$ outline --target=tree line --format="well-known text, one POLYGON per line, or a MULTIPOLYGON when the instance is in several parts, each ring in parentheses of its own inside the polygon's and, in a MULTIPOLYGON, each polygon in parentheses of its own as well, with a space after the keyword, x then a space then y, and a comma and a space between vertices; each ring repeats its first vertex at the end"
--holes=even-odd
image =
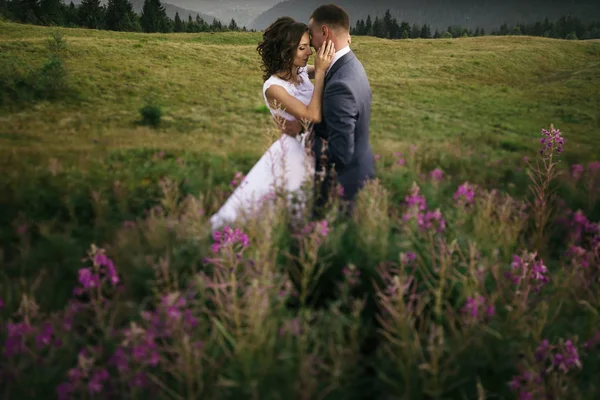
MULTIPOLYGON (((432 30, 429 24, 411 24, 405 21, 398 23, 397 19, 393 17, 388 9, 382 18, 376 16, 374 20, 369 14, 365 20, 361 19, 356 21, 356 25, 351 28, 351 34, 358 36, 373 36, 381 38, 396 39, 437 38, 469 37, 486 35, 485 29, 479 27, 471 29, 453 24, 444 30, 432 30)), ((564 16, 556 21, 551 21, 547 19, 528 24, 517 24, 513 25, 503 24, 497 29, 490 31, 488 35, 516 35, 539 36, 562 39, 600 39, 600 21, 586 24, 576 17, 564 16)))
POLYGON ((79 27, 117 31, 151 32, 207 32, 246 31, 246 27, 239 27, 234 18, 226 25, 215 19, 210 23, 197 14, 194 20, 190 14, 187 21, 181 19, 177 12, 174 19, 170 18, 160 0, 144 0, 143 8, 140 15, 134 12, 132 3, 128 0, 108 0, 107 5, 102 5, 100 0, 84 0, 77 6, 71 1, 68 6, 63 0, 0 0, 0 16, 12 21, 30 24, 72 27, 79 27))

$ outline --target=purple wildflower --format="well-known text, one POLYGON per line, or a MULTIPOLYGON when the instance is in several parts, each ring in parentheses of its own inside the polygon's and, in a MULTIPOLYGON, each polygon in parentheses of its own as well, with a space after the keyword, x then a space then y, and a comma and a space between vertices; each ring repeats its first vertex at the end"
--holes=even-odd
POLYGON ((59 400, 66 400, 71 398, 71 394, 73 393, 74 389, 72 384, 68 382, 63 382, 57 387, 57 391, 59 400))
POLYGON ((475 190, 475 186, 467 182, 466 182, 459 186, 453 197, 457 204, 463 206, 472 204, 474 202, 475 190))
POLYGON ((7 327, 8 334, 5 342, 4 347, 5 355, 8 357, 24 352, 25 348, 25 340, 28 335, 32 332, 32 327, 25 322, 15 323, 8 322, 7 327))
POLYGON ((547 275, 548 271, 542 260, 536 260, 537 253, 533 253, 524 253, 522 257, 515 254, 513 256, 513 260, 511 264, 511 268, 514 273, 508 273, 507 277, 516 285, 526 282, 532 284, 535 292, 539 292, 540 288, 549 282, 549 276, 547 275))
POLYGON ((596 161, 594 162, 590 162, 587 167, 589 171, 593 173, 597 171, 600 171, 600 161, 596 161))
POLYGON ((576 164, 571 166, 571 177, 576 181, 580 179, 584 171, 584 167, 580 164, 576 164))
POLYGON ((230 184, 231 188, 235 188, 243 183, 246 177, 243 173, 239 172, 236 172, 230 184))
POLYGON ((414 186, 411 190, 410 194, 405 197, 405 201, 406 205, 410 208, 417 207, 418 210, 423 211, 426 209, 426 201, 424 197, 419 194, 419 190, 418 186, 414 186))
POLYGON ((584 268, 589 268, 590 265, 589 256, 586 250, 579 246, 574 245, 567 251, 566 256, 570 258, 573 265, 580 266, 584 268))
POLYGON ((545 338, 540 344, 536 350, 535 353, 535 357, 536 361, 540 362, 546 358, 549 350, 549 341, 545 338))
POLYGON ((397 159, 396 161, 396 165, 401 166, 405 166, 406 164, 406 162, 402 154, 403 153, 397 152, 395 155, 397 159))
POLYGON ((249 246, 249 240, 247 235, 242 232, 238 227, 235 230, 228 226, 227 226, 221 231, 217 231, 213 232, 213 239, 215 242, 212 246, 212 251, 215 253, 219 253, 223 248, 227 248, 232 246, 236 244, 240 244, 243 250, 249 246))
POLYGON ((556 129, 551 124, 550 130, 542 129, 542 137, 540 140, 542 147, 540 151, 540 154, 547 156, 551 154, 555 148, 557 153, 558 154, 562 153, 564 144, 564 139, 561 135, 560 130, 556 129))
POLYGON ((437 182, 439 182, 443 179, 443 175, 444 175, 442 170, 438 168, 436 168, 429 173, 430 178, 433 180, 437 182))
POLYGON ((491 301, 486 300, 486 298, 478 294, 473 297, 469 296, 466 300, 465 304, 461 310, 462 313, 469 316, 469 321, 476 321, 482 318, 487 317, 493 317, 495 313, 495 307, 491 301))
POLYGON ((41 330, 36 337, 36 343, 38 350, 40 350, 45 347, 50 345, 51 343, 53 333, 53 329, 51 324, 50 323, 46 323, 42 326, 41 330))
POLYGON ((446 226, 446 223, 439 209, 433 211, 428 211, 425 213, 419 213, 417 217, 417 222, 419 226, 422 231, 427 231, 433 229, 435 225, 436 232, 443 232, 446 226))

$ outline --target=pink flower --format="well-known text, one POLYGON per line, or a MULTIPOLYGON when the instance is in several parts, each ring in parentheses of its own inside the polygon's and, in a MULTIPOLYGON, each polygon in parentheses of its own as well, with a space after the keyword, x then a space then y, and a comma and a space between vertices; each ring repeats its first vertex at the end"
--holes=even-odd
POLYGON ((578 180, 582 177, 581 176, 584 171, 584 167, 580 164, 576 164, 571 166, 571 176, 574 180, 578 180))
POLYGON ((558 154, 562 153, 564 144, 564 140, 561 134, 560 130, 556 129, 551 124, 550 130, 542 129, 542 139, 539 140, 542 145, 542 149, 540 150, 540 154, 545 155, 549 155, 553 152, 554 148, 558 154))
POLYGON ((431 179, 437 182, 441 181, 443 178, 443 172, 441 169, 437 168, 433 170, 432 170, 429 175, 430 175, 431 179))
POLYGON ((467 182, 466 182, 459 186, 453 197, 456 202, 460 205, 469 205, 474 202, 475 190, 475 186, 467 182))

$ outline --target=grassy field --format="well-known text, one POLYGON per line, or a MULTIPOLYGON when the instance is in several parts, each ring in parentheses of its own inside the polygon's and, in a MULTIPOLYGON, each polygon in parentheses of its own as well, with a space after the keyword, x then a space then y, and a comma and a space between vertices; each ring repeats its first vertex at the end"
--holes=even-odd
MULTIPOLYGON (((256 111, 263 105, 261 93, 262 84, 256 48, 261 33, 153 35, 25 26, 1 23, 1 60, 21 59, 29 65, 40 63, 46 55, 45 42, 53 31, 62 31, 68 44, 66 63, 72 84, 81 97, 80 101, 49 103, 15 109, 2 108, 2 151, 49 156, 102 154, 102 150, 151 148, 155 149, 214 153, 235 159, 241 156, 256 158, 265 146, 265 132, 271 125, 268 115, 256 111), (169 120, 157 131, 134 126, 146 96, 153 96, 162 106, 169 120)), ((356 37, 352 48, 367 69, 374 94, 372 132, 374 147, 381 152, 401 151, 411 144, 424 145, 444 152, 450 147, 485 155, 489 159, 513 159, 534 148, 539 127, 553 123, 569 134, 574 157, 589 159, 600 151, 600 89, 600 42, 576 42, 524 37, 489 37, 448 40, 416 40, 392 41, 356 37)))
POLYGON ((242 232, 210 236, 207 219, 231 192, 234 173, 246 173, 277 134, 263 102, 257 45, 260 33, 144 34, 30 26, 0 21, 0 319, 0 352, 8 367, 0 370, 0 393, 9 398, 39 398, 50 393, 78 398, 114 397, 304 399, 425 399, 544 398, 593 399, 600 394, 595 378, 600 372, 600 289, 600 163, 600 41, 568 41, 518 36, 396 41, 354 37, 352 48, 367 70, 373 93, 371 132, 379 180, 364 191, 351 218, 339 213, 333 204, 323 221, 306 220, 294 228, 280 203, 261 221, 241 225, 242 232), (563 132, 565 152, 539 156, 541 130, 552 124, 563 132), (152 103, 164 113, 157 128, 141 124, 140 109, 152 103), (553 166, 536 175, 535 160, 553 166))

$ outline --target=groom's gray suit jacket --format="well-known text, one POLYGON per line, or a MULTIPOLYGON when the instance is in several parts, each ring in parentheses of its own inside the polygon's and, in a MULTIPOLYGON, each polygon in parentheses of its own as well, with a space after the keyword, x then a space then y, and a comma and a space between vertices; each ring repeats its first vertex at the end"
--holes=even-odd
MULTIPOLYGON (((370 134, 369 130, 372 95, 367 75, 362 65, 351 50, 334 63, 325 78, 325 84, 322 103, 323 115, 322 122, 314 126, 315 134, 313 144, 313 150, 316 160, 316 166, 317 174, 324 167, 328 178, 333 167, 338 181, 344 189, 344 199, 353 200, 356 194, 366 181, 375 177, 374 158, 369 139, 370 134), (326 161, 322 161, 322 139, 327 140, 326 161)), ((327 178, 321 190, 324 197, 331 186, 331 181, 327 178)))

